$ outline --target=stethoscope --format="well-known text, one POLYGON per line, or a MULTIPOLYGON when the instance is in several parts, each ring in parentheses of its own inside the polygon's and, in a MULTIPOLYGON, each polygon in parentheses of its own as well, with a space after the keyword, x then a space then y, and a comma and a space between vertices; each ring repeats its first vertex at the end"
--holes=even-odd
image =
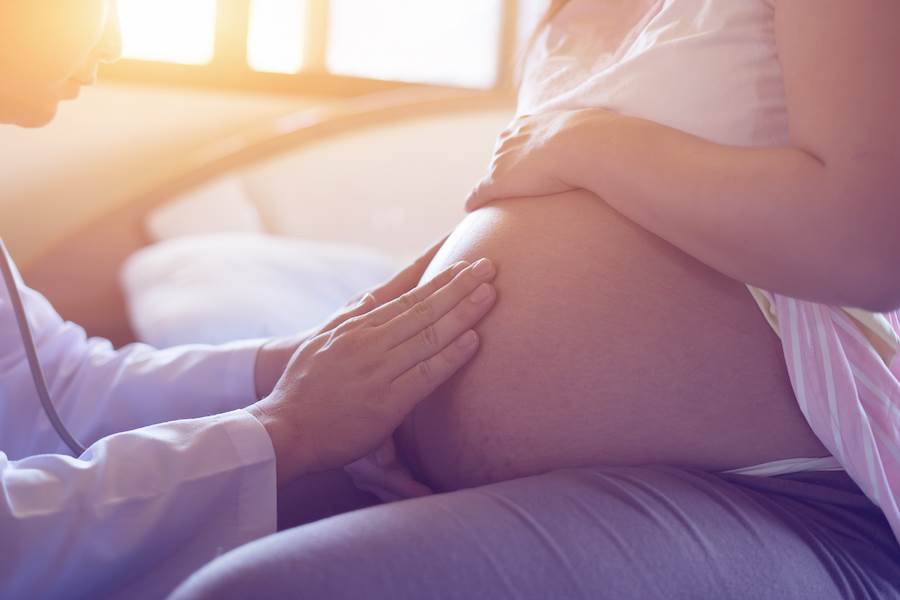
POLYGON ((54 429, 60 437, 76 456, 82 455, 85 449, 72 435, 67 429, 60 418, 51 400, 42 369, 39 362, 32 334, 29 326, 21 297, 13 275, 12 262, 2 239, 0 239, 0 265, 15 315, 33 380, 43 409, 54 429))

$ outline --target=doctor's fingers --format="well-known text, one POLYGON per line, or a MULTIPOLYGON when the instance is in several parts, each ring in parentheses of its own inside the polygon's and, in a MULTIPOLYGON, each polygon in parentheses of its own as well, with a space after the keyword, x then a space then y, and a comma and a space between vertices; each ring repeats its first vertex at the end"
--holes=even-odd
POLYGON ((432 246, 411 264, 396 275, 389 281, 371 292, 376 302, 376 306, 380 306, 395 299, 417 287, 423 275, 437 253, 447 240, 449 234, 432 246))
POLYGON ((367 292, 353 301, 336 315, 327 323, 319 329, 319 333, 328 332, 338 327, 349 320, 365 315, 377 307, 377 302, 372 293, 367 292))
POLYGON ((454 374, 473 357, 480 343, 480 338, 474 330, 469 330, 439 352, 427 359, 419 362, 391 382, 388 397, 396 404, 403 414, 410 412, 418 402, 424 399, 454 374))
MULTIPOLYGON (((363 294, 355 299, 329 322, 319 329, 319 333, 325 333, 335 329, 346 323, 345 330, 363 325, 376 326, 396 315, 382 311, 379 315, 374 312, 384 305, 384 300, 379 300, 378 296, 385 297, 384 290, 399 283, 401 279, 407 277, 405 273, 416 266, 415 264, 402 272, 388 283, 375 290, 363 294)), ((411 295, 411 306, 421 294, 427 298, 427 294, 450 281, 458 273, 469 264, 464 262, 460 262, 453 265, 430 282, 432 285, 426 290, 422 288, 407 293, 411 295)), ((416 284, 418 281, 419 275, 416 279, 416 284)))
MULTIPOLYGON (((438 323, 451 313, 451 319, 464 320, 470 328, 484 315, 479 302, 473 302, 468 298, 480 288, 487 286, 487 294, 493 294, 493 289, 490 283, 496 276, 496 268, 489 259, 481 259, 474 264, 465 268, 454 276, 452 280, 412 304, 405 303, 408 307, 388 322, 372 330, 375 345, 379 350, 386 352, 416 337, 424 340, 433 333, 438 323)), ((434 353, 452 340, 445 337, 439 339, 434 336, 432 349, 434 353)), ((446 327, 446 319, 441 327, 446 327)))
POLYGON ((469 262, 461 261, 450 266, 426 283, 379 307, 357 320, 358 323, 364 326, 373 328, 377 333, 377 337, 382 337, 378 327, 389 322, 401 314, 424 302, 435 293, 452 282, 459 275, 469 267, 469 262))
MULTIPOLYGON (((433 371, 441 373, 436 367, 448 363, 458 368, 457 359, 465 358, 466 353, 461 351, 470 349, 468 345, 457 347, 457 342, 471 341, 472 328, 495 306, 497 296, 494 287, 487 283, 482 283, 470 294, 459 302, 448 312, 433 323, 425 324, 425 321, 419 321, 420 325, 407 339, 387 352, 383 366, 391 380, 401 377, 408 371, 418 369, 427 373, 433 371)), ((421 315, 411 315, 411 321, 415 322, 421 315)))

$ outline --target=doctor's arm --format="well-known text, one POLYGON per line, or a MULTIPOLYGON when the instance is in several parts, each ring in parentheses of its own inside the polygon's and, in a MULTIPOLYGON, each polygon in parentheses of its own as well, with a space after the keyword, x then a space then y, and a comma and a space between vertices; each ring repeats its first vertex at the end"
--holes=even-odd
POLYGON ((306 474, 339 468, 364 456, 386 441, 414 406, 476 354, 479 338, 471 328, 492 308, 496 296, 490 283, 496 271, 488 260, 471 265, 457 264, 419 288, 373 310, 364 310, 375 298, 364 298, 356 315, 308 340, 296 353, 272 393, 249 408, 198 419, 166 423, 110 436, 95 443, 79 458, 48 454, 12 461, 0 452, 0 536, 4 540, 0 580, 12 597, 98 596, 141 584, 136 578, 166 561, 165 580, 155 583, 164 594, 191 572, 220 553, 274 531, 276 486, 306 474))
POLYGON ((94 444, 79 458, 47 454, 12 462, 0 451, 0 555, 0 596, 13 598, 40 597, 101 597, 129 585, 140 585, 139 576, 167 561, 167 569, 158 569, 156 585, 170 589, 195 569, 222 552, 276 531, 274 455, 265 429, 243 409, 223 415, 168 423, 110 436, 94 444))
POLYGON ((895 276, 900 244, 897 228, 900 221, 900 77, 900 36, 896 35, 900 6, 895 0, 792 0, 776 3, 777 44, 787 92, 791 144, 783 148, 753 148, 722 146, 656 123, 593 109, 525 117, 506 134, 496 155, 492 173, 470 198, 469 209, 499 198, 552 193, 581 188, 594 193, 623 215, 727 276, 779 293, 822 303, 884 311, 900 307, 900 280, 895 276))
MULTIPOLYGON (((358 315, 359 304, 344 311, 319 331, 282 339, 241 341, 218 346, 192 345, 159 350, 139 343, 116 350, 106 340, 87 337, 83 329, 62 319, 44 297, 24 286, 19 278, 20 288, 52 399, 63 421, 78 440, 86 446, 111 434, 169 421, 196 418, 246 407, 271 393, 294 353, 305 341, 358 315)), ((0 437, 5 452, 12 458, 48 453, 69 453, 42 413, 26 363, 11 355, 0 363, 6 393, 0 407, 0 437)), ((388 283, 369 294, 368 310, 394 299, 416 287, 439 243, 388 283)), ((11 315, 7 325, 12 329, 0 333, 10 338, 9 347, 20 348, 19 335, 11 315)))

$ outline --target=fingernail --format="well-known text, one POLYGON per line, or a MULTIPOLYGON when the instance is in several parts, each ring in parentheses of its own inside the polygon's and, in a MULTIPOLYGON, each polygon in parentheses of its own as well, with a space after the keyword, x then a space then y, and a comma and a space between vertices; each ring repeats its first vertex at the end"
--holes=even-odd
POLYGON ((486 301, 491 298, 492 294, 493 294, 491 286, 487 284, 481 284, 470 296, 471 301, 475 303, 481 303, 486 301))
POLYGON ((494 266, 492 262, 488 259, 484 258, 476 262, 473 268, 473 272, 478 276, 482 278, 486 278, 491 277, 494 273, 494 266))
POLYGON ((470 330, 458 338, 456 343, 459 348, 466 349, 470 348, 478 342, 478 337, 474 330, 470 330))

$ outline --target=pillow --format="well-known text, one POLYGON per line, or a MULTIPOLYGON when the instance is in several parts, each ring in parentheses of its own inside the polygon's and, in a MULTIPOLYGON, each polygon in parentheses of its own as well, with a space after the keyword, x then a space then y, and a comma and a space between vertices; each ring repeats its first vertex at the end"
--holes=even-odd
POLYGON ((318 243, 262 234, 223 233, 171 239, 145 248, 131 257, 122 268, 121 278, 132 326, 139 340, 160 348, 192 343, 222 343, 235 340, 287 335, 304 331, 323 323, 354 296, 390 278, 396 268, 392 261, 374 250, 358 247, 318 243))
POLYGON ((228 232, 263 233, 265 230, 256 207, 248 195, 242 180, 233 176, 227 176, 213 181, 190 191, 152 211, 148 217, 145 226, 148 235, 156 242, 180 236, 228 232))

